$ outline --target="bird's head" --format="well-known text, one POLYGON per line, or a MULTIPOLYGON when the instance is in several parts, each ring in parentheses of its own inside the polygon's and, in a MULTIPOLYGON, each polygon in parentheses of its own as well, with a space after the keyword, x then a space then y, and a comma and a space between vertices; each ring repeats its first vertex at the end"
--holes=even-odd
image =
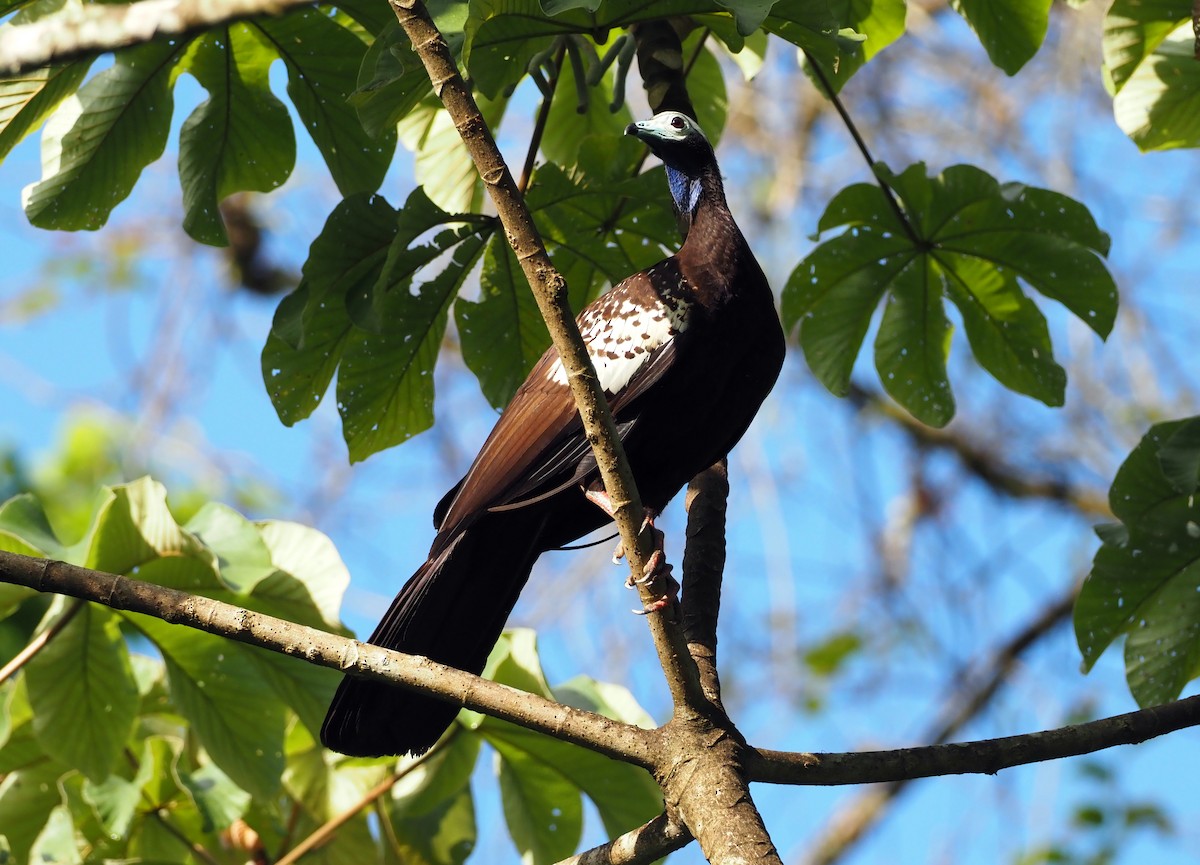
POLYGON ((635 136, 649 146, 653 153, 661 159, 666 167, 672 195, 681 214, 691 214, 697 206, 700 193, 700 179, 704 171, 715 164, 714 150, 696 121, 681 112, 663 111, 646 120, 632 123, 625 129, 625 134, 635 136))

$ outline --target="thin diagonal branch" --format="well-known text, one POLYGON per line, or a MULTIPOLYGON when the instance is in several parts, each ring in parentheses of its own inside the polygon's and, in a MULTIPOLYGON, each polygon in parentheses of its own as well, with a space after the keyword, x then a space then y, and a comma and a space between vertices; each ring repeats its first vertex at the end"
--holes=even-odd
POLYGON ((393 788, 395 784, 443 750, 452 737, 456 736, 461 728, 455 724, 447 735, 421 756, 408 761, 361 797, 355 804, 328 820, 276 861, 273 865, 293 865, 308 853, 327 841, 346 823, 393 788))
POLYGON ((303 659, 308 662, 408 688, 497 717, 648 769, 654 764, 654 733, 480 678, 422 657, 391 651, 200 596, 70 564, 0 551, 0 581, 101 603, 114 609, 136 612, 303 659))
POLYGON ((882 190, 886 199, 912 242, 919 247, 927 245, 917 232, 908 215, 901 206, 890 186, 881 178, 876 170, 877 164, 860 132, 829 79, 820 65, 812 55, 805 51, 805 57, 815 76, 820 82, 825 94, 831 101, 871 171, 874 178, 882 190))
POLYGON ((44 648, 59 633, 65 628, 85 604, 78 602, 69 607, 62 615, 43 631, 35 636, 28 644, 0 669, 0 683, 4 682, 18 671, 44 648))

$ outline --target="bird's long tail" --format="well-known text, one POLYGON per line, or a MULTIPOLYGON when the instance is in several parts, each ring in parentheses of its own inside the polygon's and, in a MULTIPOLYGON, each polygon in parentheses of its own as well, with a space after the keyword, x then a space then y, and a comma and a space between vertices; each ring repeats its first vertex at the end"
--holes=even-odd
MULTIPOLYGON (((428 658, 474 673, 481 672, 539 553, 536 530, 506 525, 512 521, 489 515, 455 537, 422 565, 398 593, 368 643, 428 658)), ((373 756, 425 752, 452 723, 461 707, 376 681, 346 676, 333 699, 320 733, 323 744, 331 749, 352 756, 373 756)))

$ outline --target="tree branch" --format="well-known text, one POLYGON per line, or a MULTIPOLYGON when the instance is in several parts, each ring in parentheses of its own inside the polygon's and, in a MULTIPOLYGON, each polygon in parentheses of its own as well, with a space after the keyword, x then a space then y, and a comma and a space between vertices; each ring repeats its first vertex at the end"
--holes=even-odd
POLYGON ((685 501, 688 516, 683 567, 682 615, 689 650, 697 665, 706 698, 723 712, 717 665, 717 629, 724 564, 726 560, 725 530, 728 490, 727 461, 723 460, 693 479, 689 485, 685 501))
POLYGON ((405 687, 482 712, 648 769, 654 766, 657 734, 505 686, 424 658, 391 651, 200 596, 57 561, 33 558, 0 551, 0 581, 100 603, 115 609, 141 613, 295 657, 325 667, 405 687))
POLYGON ((686 826, 663 813, 649 822, 606 843, 561 861, 557 865, 646 865, 682 848, 694 839, 686 826))
POLYGON ((59 633, 65 628, 84 606, 82 602, 78 602, 72 605, 43 631, 33 637, 28 644, 0 669, 0 683, 4 682, 18 671, 35 656, 59 633))
POLYGON ((74 59, 82 55, 106 52, 148 42, 157 37, 179 36, 229 22, 261 15, 277 15, 294 8, 314 5, 313 0, 143 0, 132 4, 68 5, 65 9, 28 24, 4 28, 0 33, 0 76, 13 76, 58 62, 74 59))
POLYGON ((747 752, 747 769, 750 779, 767 783, 829 786, 895 781, 955 774, 994 774, 1005 768, 1086 754, 1121 745, 1135 744, 1182 729, 1200 725, 1200 695, 1178 701, 1090 722, 1045 731, 971 742, 928 746, 887 751, 811 754, 760 750, 747 752))

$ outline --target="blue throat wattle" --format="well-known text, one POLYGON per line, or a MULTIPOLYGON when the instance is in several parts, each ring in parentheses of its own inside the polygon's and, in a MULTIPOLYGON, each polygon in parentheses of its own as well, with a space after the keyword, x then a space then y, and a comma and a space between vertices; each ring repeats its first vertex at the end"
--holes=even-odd
POLYGON ((668 165, 666 170, 669 187, 677 209, 680 213, 690 215, 694 212, 698 204, 701 190, 701 182, 699 177, 691 177, 683 172, 668 165))

